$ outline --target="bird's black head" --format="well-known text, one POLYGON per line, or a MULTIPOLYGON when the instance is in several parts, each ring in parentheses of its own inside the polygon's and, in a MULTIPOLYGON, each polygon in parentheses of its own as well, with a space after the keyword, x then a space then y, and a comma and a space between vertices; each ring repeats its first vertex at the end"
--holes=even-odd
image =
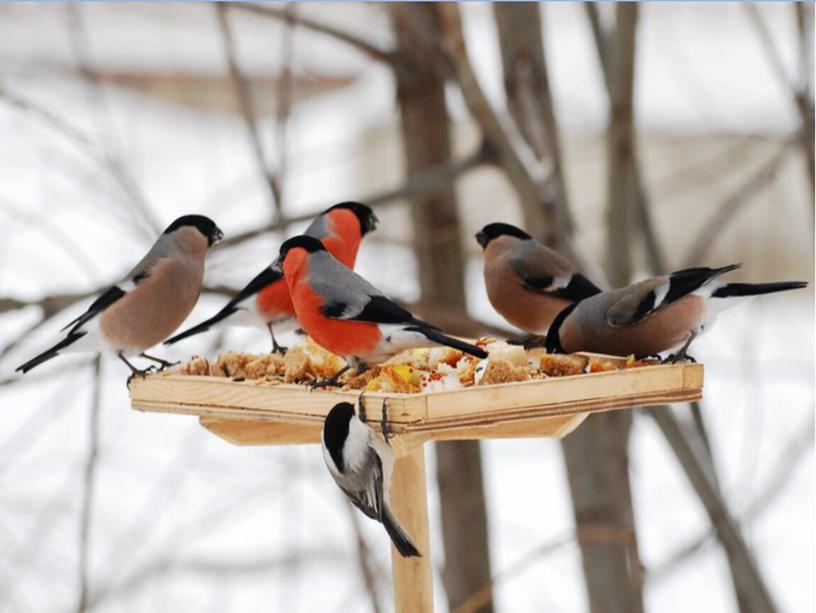
POLYGON ((347 201, 335 205, 327 209, 325 213, 338 209, 345 209, 351 211, 357 218, 360 224, 361 234, 363 236, 369 232, 376 230, 379 220, 370 207, 359 202, 347 201))
POLYGON ((503 223, 492 223, 487 225, 479 232, 475 236, 477 241, 484 249, 492 240, 502 236, 512 236, 524 240, 529 239, 532 237, 521 229, 509 224, 503 223))
POLYGON ((178 218, 165 229, 164 234, 169 234, 183 227, 192 227, 198 230, 201 234, 207 238, 209 247, 223 239, 223 233, 211 219, 202 215, 186 215, 178 218))
POLYGON ((350 423, 355 414, 353 406, 347 402, 342 402, 335 405, 329 412, 324 422, 323 433, 323 443, 330 455, 339 471, 343 473, 345 466, 343 455, 343 447, 348 436, 350 423))
POLYGON ((299 235, 288 239, 281 245, 280 249, 279 262, 282 263, 286 258, 287 253, 292 249, 297 248, 302 248, 311 253, 322 251, 326 251, 325 247, 319 239, 306 235, 299 235))

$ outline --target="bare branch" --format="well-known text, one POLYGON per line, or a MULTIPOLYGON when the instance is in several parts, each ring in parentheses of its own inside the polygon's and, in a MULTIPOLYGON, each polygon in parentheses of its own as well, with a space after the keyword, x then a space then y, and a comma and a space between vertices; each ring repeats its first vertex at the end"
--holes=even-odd
POLYGON ((534 548, 494 575, 470 597, 455 608, 451 613, 475 613, 483 608, 490 601, 493 588, 499 584, 508 581, 521 573, 544 557, 557 551, 569 544, 574 543, 576 539, 574 534, 569 534, 540 545, 534 548))
POLYGON ((236 55, 234 41, 227 14, 227 4, 217 2, 214 6, 218 22, 229 70, 230 77, 237 97, 242 118, 245 124, 256 164, 265 184, 269 191, 270 201, 274 219, 281 218, 281 197, 278 184, 278 180, 274 173, 269 170, 260 137, 256 113, 249 84, 241 71, 236 55))
MULTIPOLYGON (((795 473, 795 468, 813 446, 814 417, 810 415, 806 420, 805 425, 796 429, 796 433, 782 446, 783 452, 777 460, 769 478, 739 516, 738 526, 760 518, 768 508, 769 509, 788 484, 795 473)), ((668 556, 648 572, 647 579, 651 582, 659 581, 668 576, 680 564, 695 555, 716 537, 716 531, 711 529, 668 556)))
POLYGON ((371 562, 371 555, 362 533, 357 510, 348 500, 344 500, 344 505, 348 511, 355 538, 357 550, 357 560, 366 590, 368 592, 373 613, 381 613, 382 610, 380 605, 381 597, 377 585, 375 571, 372 567, 371 562))
POLYGON ((789 143, 786 142, 755 172, 718 205, 714 208, 714 212, 702 228, 685 259, 686 265, 691 266, 702 262, 725 226, 732 220, 741 209, 745 205, 761 192, 764 187, 772 181, 785 158, 789 150, 789 143))
POLYGON ((706 511, 722 545, 726 550, 732 569, 736 592, 741 611, 751 611, 755 613, 774 613, 776 608, 767 589, 763 578, 750 551, 728 509, 697 459, 671 410, 666 407, 658 407, 647 412, 655 421, 669 443, 706 511))
POLYGON ((525 222, 532 234, 542 237, 582 268, 598 279, 601 273, 594 274, 585 258, 575 248, 568 233, 568 229, 559 224, 558 216, 553 214, 555 198, 546 176, 512 119, 505 119, 494 111, 480 85, 468 55, 458 5, 454 3, 441 3, 437 5, 441 20, 441 41, 442 49, 450 65, 450 69, 459 85, 470 113, 479 125, 485 137, 496 149, 500 164, 518 193, 523 207, 525 222))
POLYGON ((388 64, 393 64, 396 60, 396 52, 379 48, 379 47, 352 34, 304 16, 277 9, 265 4, 239 3, 229 3, 229 8, 248 12, 263 16, 285 21, 296 24, 305 28, 328 36, 344 43, 354 48, 373 59, 388 64))
MULTIPOLYGON (((418 196, 434 192, 450 184, 453 180, 488 161, 491 155, 489 149, 484 145, 476 151, 462 159, 444 163, 412 176, 400 187, 367 197, 361 198, 361 201, 374 208, 398 204, 405 200, 412 200, 418 196)), ((294 216, 283 221, 272 222, 260 228, 227 238, 219 244, 218 249, 222 249, 232 247, 271 232, 283 230, 288 224, 311 220, 317 214, 331 204, 325 204, 313 207, 314 212, 294 216)))
POLYGON ((98 355, 93 363, 93 380, 88 439, 88 456, 85 465, 82 490, 83 494, 79 536, 79 599, 76 612, 81 613, 86 612, 89 596, 89 569, 91 517, 95 486, 95 476, 97 460, 99 431, 99 417, 101 401, 101 359, 98 355))

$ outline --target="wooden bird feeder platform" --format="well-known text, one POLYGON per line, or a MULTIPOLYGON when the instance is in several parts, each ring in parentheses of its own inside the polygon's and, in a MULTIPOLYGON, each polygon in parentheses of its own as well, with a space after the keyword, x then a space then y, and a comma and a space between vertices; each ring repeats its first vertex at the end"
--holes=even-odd
MULTIPOLYGON (((678 363, 445 391, 405 394, 365 393, 366 420, 379 431, 383 399, 387 397, 387 422, 392 436, 389 441, 397 456, 390 499, 395 513, 424 556, 420 558, 402 558, 392 546, 392 570, 397 613, 424 613, 433 611, 433 598, 427 512, 424 443, 428 441, 537 437, 562 437, 573 431, 590 413, 638 406, 692 401, 702 397, 703 365, 678 363)), ((133 380, 129 387, 133 408, 143 411, 195 415, 208 431, 238 445, 319 444, 324 417, 338 401, 356 403, 360 391, 310 390, 301 385, 238 382, 222 377, 164 374, 133 380)), ((596 356, 620 365, 623 359, 610 356, 596 356)))

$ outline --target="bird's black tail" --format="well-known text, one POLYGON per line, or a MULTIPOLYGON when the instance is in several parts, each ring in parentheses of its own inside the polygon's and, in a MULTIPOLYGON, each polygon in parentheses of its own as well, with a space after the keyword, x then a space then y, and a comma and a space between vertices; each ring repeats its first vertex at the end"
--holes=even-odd
POLYGON ((16 373, 18 371, 24 374, 39 365, 57 356, 60 350, 72 344, 88 333, 84 332, 71 332, 61 341, 51 348, 25 363, 15 369, 16 373))
POLYGON ((402 557, 423 557, 409 537, 402 528, 387 506, 385 506, 383 510, 382 522, 395 547, 402 557))
POLYGON ((730 283, 716 289, 712 294, 712 298, 722 298, 746 296, 750 296, 777 292, 803 288, 807 286, 808 282, 800 282, 778 282, 754 284, 742 283, 730 283))
POLYGON ((480 348, 472 344, 453 338, 447 336, 437 329, 427 324, 422 326, 412 326, 406 327, 406 330, 419 332, 432 341, 436 343, 454 348, 479 358, 483 359, 488 356, 487 352, 480 348))
POLYGON ((234 305, 227 305, 212 317, 183 332, 176 335, 164 341, 163 345, 171 345, 179 341, 194 335, 207 331, 212 327, 239 310, 234 305))

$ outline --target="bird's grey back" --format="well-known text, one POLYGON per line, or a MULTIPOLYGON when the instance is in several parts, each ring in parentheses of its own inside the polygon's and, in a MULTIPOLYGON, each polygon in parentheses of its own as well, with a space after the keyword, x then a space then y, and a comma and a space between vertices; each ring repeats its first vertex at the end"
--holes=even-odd
POLYGON ((509 254, 511 268, 522 278, 530 278, 550 276, 554 277, 571 274, 575 269, 568 260, 556 252, 532 239, 518 241, 509 254))
POLYGON ((321 240, 329 235, 329 231, 325 214, 320 214, 314 218, 304 232, 304 234, 321 240))
POLYGON ((368 302, 368 296, 379 296, 384 295, 378 289, 325 251, 311 253, 309 263, 308 281, 311 289, 323 298, 326 303, 342 303, 346 305, 346 313, 352 317, 362 311, 368 302))

